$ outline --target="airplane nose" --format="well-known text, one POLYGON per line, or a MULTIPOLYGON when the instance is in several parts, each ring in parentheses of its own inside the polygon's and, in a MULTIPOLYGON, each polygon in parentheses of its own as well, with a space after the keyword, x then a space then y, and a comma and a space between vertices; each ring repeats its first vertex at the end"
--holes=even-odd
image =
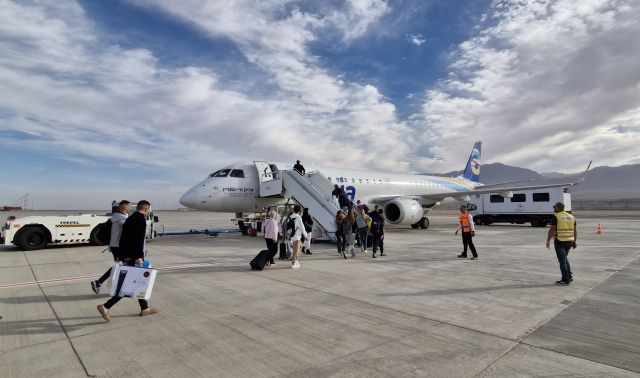
POLYGON ((183 206, 190 208, 194 208, 196 205, 197 199, 197 195, 196 190, 192 189, 183 194, 179 201, 183 206))

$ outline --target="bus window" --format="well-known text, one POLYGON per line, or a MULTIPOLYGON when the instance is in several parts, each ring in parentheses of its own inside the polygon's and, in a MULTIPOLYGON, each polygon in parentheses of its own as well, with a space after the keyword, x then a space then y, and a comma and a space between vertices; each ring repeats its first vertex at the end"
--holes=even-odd
POLYGON ((499 195, 493 194, 494 195, 490 195, 490 202, 493 203, 503 203, 505 198, 499 195))
POLYGON ((240 178, 245 178, 244 171, 240 169, 233 169, 230 174, 229 176, 231 177, 240 178))
POLYGON ((511 197, 511 202, 526 202, 526 194, 522 193, 518 193, 520 194, 514 194, 512 198, 511 197))
POLYGON ((533 202, 549 202, 550 198, 550 196, 548 192, 546 193, 533 193, 532 200, 533 198, 533 202))

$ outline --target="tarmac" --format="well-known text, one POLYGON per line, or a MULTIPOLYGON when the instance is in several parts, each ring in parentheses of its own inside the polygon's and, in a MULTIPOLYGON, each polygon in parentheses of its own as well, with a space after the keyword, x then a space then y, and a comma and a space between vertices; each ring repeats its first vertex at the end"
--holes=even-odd
MULTIPOLYGON (((553 284, 561 277, 554 251, 545 249, 546 228, 517 225, 478 226, 474 241, 481 257, 477 260, 460 259, 461 239, 453 234, 458 220, 453 212, 432 213, 429 230, 388 229, 385 240, 385 257, 372 259, 370 252, 344 261, 331 243, 312 243, 312 254, 301 258, 302 269, 292 270, 285 260, 260 272, 250 271, 249 262, 265 246, 263 238, 228 234, 217 237, 199 235, 156 238, 148 244, 152 264, 159 269, 150 303, 161 311, 157 314, 141 318, 136 300, 125 299, 113 308, 111 322, 104 322, 95 308, 109 297, 107 286, 99 296, 91 291, 89 281, 102 274, 111 264, 109 253, 100 254, 104 247, 86 246, 60 247, 24 252, 12 247, 0 247, 0 373, 4 377, 44 376, 51 377, 120 376, 299 377, 640 377, 640 219, 580 217, 578 247, 569 254, 575 281, 568 287, 553 284), (598 222, 603 225, 604 235, 596 235, 598 222)), ((201 212, 157 212, 167 231, 230 226, 230 215, 201 212)))

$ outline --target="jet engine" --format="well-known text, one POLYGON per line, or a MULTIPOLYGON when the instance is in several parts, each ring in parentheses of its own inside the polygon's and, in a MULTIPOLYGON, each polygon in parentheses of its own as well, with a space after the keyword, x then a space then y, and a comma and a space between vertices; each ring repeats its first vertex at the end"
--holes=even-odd
POLYGON ((424 211, 421 205, 418 201, 408 198, 397 198, 384 205, 384 214, 387 221, 392 224, 415 224, 421 220, 424 215, 424 211))

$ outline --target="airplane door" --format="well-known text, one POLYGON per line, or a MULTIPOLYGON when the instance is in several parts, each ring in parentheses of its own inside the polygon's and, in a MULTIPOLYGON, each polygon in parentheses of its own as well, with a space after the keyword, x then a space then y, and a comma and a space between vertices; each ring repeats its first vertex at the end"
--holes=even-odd
POLYGON ((262 161, 254 161, 257 171, 260 183, 260 197, 278 196, 282 194, 282 177, 275 172, 273 172, 270 164, 266 162, 262 161))

